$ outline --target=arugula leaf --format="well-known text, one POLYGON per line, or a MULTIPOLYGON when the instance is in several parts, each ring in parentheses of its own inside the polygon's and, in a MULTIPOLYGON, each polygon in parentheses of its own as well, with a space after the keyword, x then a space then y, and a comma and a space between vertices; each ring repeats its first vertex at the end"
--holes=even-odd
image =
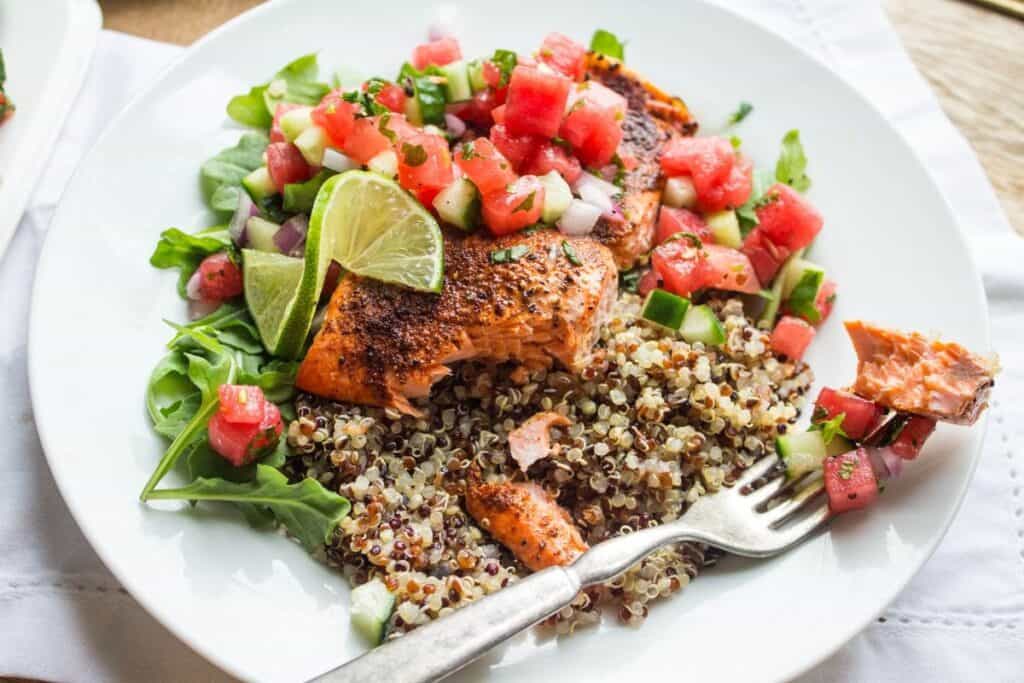
POLYGON ((772 174, 762 169, 756 169, 752 176, 752 191, 747 201, 735 210, 740 224, 741 234, 745 237, 759 222, 755 210, 764 204, 762 204, 765 193, 774 182, 772 174))
POLYGON ((590 50, 619 60, 624 62, 624 53, 625 43, 619 40, 615 34, 603 29, 597 29, 592 36, 590 44, 590 50))
POLYGON ((186 299, 186 287, 189 279, 206 256, 232 247, 232 242, 227 230, 218 228, 192 235, 186 233, 176 228, 171 228, 162 232, 156 247, 150 259, 150 264, 159 269, 179 268, 180 272, 177 287, 180 296, 186 299))
POLYGON ((814 324, 820 321, 820 314, 814 304, 825 274, 820 270, 805 270, 792 291, 787 303, 789 309, 807 319, 810 323, 814 324))
POLYGON ((270 82, 255 86, 246 93, 232 97, 227 106, 227 113, 233 120, 246 126, 267 129, 271 126, 276 105, 280 102, 289 102, 308 105, 316 105, 330 90, 328 84, 317 81, 319 73, 316 53, 302 56, 291 62, 276 73, 270 82))
POLYGON ((198 409, 201 401, 201 393, 188 377, 188 362, 183 353, 173 352, 162 358, 150 375, 145 398, 146 406, 155 430, 163 436, 172 439, 178 436, 198 409))
POLYGON ((518 65, 518 55, 513 51, 502 49, 496 49, 490 60, 499 68, 501 75, 499 87, 503 87, 509 83, 513 69, 518 65))
POLYGON ((811 180, 806 174, 807 160, 804 149, 799 136, 799 131, 795 129, 787 132, 782 141, 782 150, 776 166, 775 175, 777 181, 787 184, 800 192, 806 192, 811 185, 811 180))
POLYGON ((315 479, 307 478, 296 484, 290 484, 284 475, 272 467, 260 464, 256 466, 256 481, 247 483, 238 483, 216 478, 199 478, 186 487, 153 491, 149 498, 163 500, 222 501, 251 504, 269 509, 278 521, 310 551, 328 542, 341 521, 349 513, 350 505, 348 500, 326 489, 315 479))
POLYGON ((443 125, 446 102, 445 88, 436 78, 444 74, 435 66, 427 66, 422 72, 406 61, 401 68, 397 81, 401 85, 407 89, 411 87, 419 107, 423 124, 443 125))
POLYGON ((753 105, 746 101, 741 101, 738 106, 738 107, 729 117, 728 122, 730 126, 740 123, 753 111, 753 105))
POLYGON ((826 421, 816 422, 810 427, 810 431, 821 430, 822 436, 825 445, 829 445, 837 436, 848 438, 848 436, 842 428, 842 424, 845 418, 845 413, 840 413, 831 419, 826 421))
POLYGON ((290 213, 309 213, 312 209, 317 194, 320 188, 335 172, 325 168, 305 182, 288 184, 284 185, 283 200, 283 210, 290 213))
POLYGON ((256 128, 269 129, 272 124, 273 118, 267 107, 264 97, 267 86, 262 85, 251 88, 248 93, 232 97, 227 106, 226 111, 230 118, 243 125, 256 128))
POLYGON ((188 350, 202 347, 192 340, 192 332, 198 332, 208 337, 214 338, 223 344, 250 354, 262 354, 264 350, 258 331, 246 307, 242 303, 225 302, 213 312, 202 318, 181 326, 169 323, 178 331, 166 346, 172 350, 188 350))
MULTIPOLYGON (((219 406, 217 389, 222 384, 234 382, 236 364, 232 353, 222 353, 211 360, 193 353, 182 353, 187 362, 186 376, 200 393, 200 403, 196 411, 176 435, 140 494, 140 498, 143 502, 149 498, 157 484, 178 461, 205 433, 207 423, 219 406)), ((215 348, 222 348, 217 342, 215 348)))
POLYGON ((247 132, 242 135, 238 143, 233 147, 222 150, 216 155, 203 163, 200 169, 200 186, 204 197, 211 209, 225 214, 234 212, 238 205, 239 193, 245 191, 241 185, 242 180, 251 172, 263 165, 263 155, 269 142, 265 135, 255 132, 247 132))

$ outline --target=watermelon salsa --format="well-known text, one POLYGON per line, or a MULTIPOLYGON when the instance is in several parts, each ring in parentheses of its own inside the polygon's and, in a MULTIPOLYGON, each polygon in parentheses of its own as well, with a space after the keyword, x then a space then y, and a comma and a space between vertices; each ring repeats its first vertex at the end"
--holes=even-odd
MULTIPOLYGON (((630 218, 623 208, 624 174, 639 163, 622 148, 629 106, 625 97, 586 75, 592 52, 564 34, 550 33, 532 56, 505 49, 467 60, 456 38, 445 37, 413 47, 395 79, 372 78, 345 89, 302 81, 274 80, 255 102, 256 112, 232 110, 236 99, 251 107, 245 95, 234 99, 228 113, 239 122, 269 130, 269 144, 235 189, 238 204, 227 231, 231 240, 211 253, 207 246, 216 236, 199 234, 173 249, 192 269, 182 291, 197 305, 214 307, 243 295, 243 275, 234 246, 292 255, 302 252, 313 201, 329 175, 363 167, 392 179, 450 229, 501 236, 527 229, 553 228, 572 236, 588 235, 603 223, 616 224, 630 218)), ((672 329, 690 343, 714 346, 726 342, 722 324, 705 301, 714 290, 735 293, 759 311, 764 344, 781 358, 799 363, 833 309, 839 285, 805 255, 823 228, 824 219, 805 194, 810 186, 806 158, 797 130, 787 132, 773 174, 757 168, 729 129, 723 135, 669 137, 656 160, 664 183, 644 267, 622 276, 646 300, 641 314, 651 322, 672 329)), ((932 418, 890 411, 847 390, 825 387, 816 401, 810 430, 780 435, 775 446, 790 477, 819 476, 834 513, 870 506, 886 480, 899 474, 902 461, 915 459, 936 425, 932 418)), ((280 409, 254 383, 220 383, 207 425, 211 451, 239 469, 266 457, 279 444, 283 426, 280 409)), ((217 187, 209 202, 219 211, 234 207, 234 196, 217 187)), ((329 296, 341 275, 333 263, 322 298, 329 296)), ((730 120, 730 130, 753 110, 746 102, 730 120)), ((230 151, 232 163, 245 154, 241 144, 230 151)))

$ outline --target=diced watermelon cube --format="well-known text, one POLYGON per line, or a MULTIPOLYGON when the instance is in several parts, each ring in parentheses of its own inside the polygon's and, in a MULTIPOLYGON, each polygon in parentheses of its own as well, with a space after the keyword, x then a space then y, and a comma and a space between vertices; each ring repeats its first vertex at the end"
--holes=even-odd
POLYGON ((252 462, 265 453, 276 444, 283 430, 283 425, 279 409, 276 405, 268 401, 264 401, 262 418, 256 424, 234 423, 228 421, 224 412, 219 410, 211 418, 208 424, 208 431, 211 448, 235 466, 242 466, 252 462))
POLYGON ((482 194, 487 194, 504 188, 516 180, 516 175, 511 164, 488 138, 478 138, 472 141, 467 142, 455 148, 454 158, 457 165, 482 194))
POLYGON ((224 414, 224 419, 233 424, 257 424, 263 419, 265 398, 261 388, 257 386, 224 384, 218 387, 219 411, 224 414))
POLYGON ((823 220, 821 215, 803 196, 787 185, 776 182, 765 194, 767 201, 756 210, 760 228, 772 242, 793 251, 809 246, 823 226, 823 220))
POLYGON ((687 175, 691 177, 699 199, 714 188, 726 182, 729 178, 736 161, 734 149, 729 141, 719 137, 676 137, 664 145, 660 161, 662 168, 667 176, 687 175))
POLYGON ((827 278, 822 284, 816 297, 814 305, 819 314, 819 318, 818 325, 822 324, 831 314, 837 294, 837 283, 827 278))
POLYGON ((570 93, 567 104, 567 112, 559 130, 559 135, 571 144, 574 153, 584 165, 598 167, 608 164, 614 156, 623 136, 622 125, 626 108, 626 101, 621 95, 594 81, 586 81, 575 86, 570 93))
POLYGON ((300 183, 309 179, 314 173, 314 169, 310 167, 296 146, 287 142, 269 143, 266 149, 268 171, 271 179, 278 191, 282 192, 286 184, 300 183))
POLYGON ((713 239, 710 229, 704 219, 695 212, 680 208, 674 208, 662 205, 659 211, 658 221, 656 231, 656 244, 660 244, 673 235, 682 232, 694 233, 703 243, 712 243, 713 239))
POLYGON ((536 176, 525 175, 521 177, 510 186, 483 196, 482 205, 483 220, 493 235, 504 235, 537 223, 540 219, 545 197, 545 187, 536 176))
POLYGON ((936 427, 936 419, 911 414, 895 439, 890 445, 891 450, 905 460, 911 460, 916 458, 928 437, 932 434, 936 427))
POLYGON ((861 441, 876 429, 884 415, 885 409, 871 401, 849 392, 824 387, 817 398, 813 415, 813 422, 823 422, 834 418, 840 414, 844 414, 842 428, 849 438, 855 441, 861 441))
POLYGON ((496 125, 491 128, 490 139, 498 150, 509 160, 516 169, 521 169, 527 160, 533 156, 546 143, 542 138, 532 135, 511 135, 506 125, 496 125))
POLYGON ((433 199, 441 190, 453 181, 452 161, 447 141, 439 135, 427 133, 418 133, 396 145, 399 185, 416 195, 426 206, 430 206, 433 199))
POLYGON ((575 183, 582 173, 582 168, 578 159, 570 155, 561 147, 549 142, 541 142, 539 146, 520 166, 521 173, 542 176, 553 170, 558 171, 569 184, 575 183))
POLYGON ((359 163, 364 165, 378 154, 391 148, 391 140, 378 129, 378 117, 357 118, 350 133, 346 138, 342 147, 344 153, 359 163))
POLYGON ((652 267, 662 279, 667 290, 679 296, 688 297, 694 292, 707 286, 713 275, 707 256, 707 252, 702 248, 693 244, 685 238, 665 242, 654 249, 651 258, 652 267))
POLYGON ((832 513, 836 514, 867 507, 875 501, 879 493, 877 481, 868 453, 861 448, 843 454, 827 458, 824 463, 824 482, 829 501, 829 507, 832 513))
POLYGON ((741 249, 749 258, 754 268, 760 282, 766 285, 772 281, 785 261, 791 255, 791 250, 780 246, 771 241, 761 227, 757 225, 746 237, 741 249))
POLYGON ((753 267, 747 256, 738 250, 715 244, 706 244, 704 248, 707 253, 708 262, 711 269, 711 276, 706 286, 711 288, 746 293, 757 293, 761 287, 753 267))
POLYGON ((195 283, 189 282, 190 298, 209 303, 222 301, 241 295, 243 291, 243 282, 241 269, 230 257, 226 252, 217 252, 204 258, 193 276, 195 283))
POLYGON ((783 355, 792 360, 800 360, 813 339, 815 335, 815 329, 808 323, 802 319, 791 316, 784 316, 777 322, 770 338, 770 348, 775 352, 783 355))
POLYGON ((657 270, 653 268, 645 273, 639 280, 637 286, 637 291, 640 296, 645 297, 651 291, 662 286, 662 279, 657 270))
POLYGON ((538 135, 548 139, 557 135, 572 82, 559 74, 541 72, 537 69, 517 65, 512 72, 506 103, 506 125, 511 135, 538 135))
POLYGON ((711 187, 702 193, 698 192, 698 206, 705 212, 710 213, 738 207, 744 204, 749 197, 752 189, 752 181, 753 163, 748 159, 742 156, 737 159, 726 180, 720 184, 711 187))
POLYGON ((586 48, 565 35, 558 33, 550 33, 544 39, 539 52, 539 59, 564 75, 576 81, 582 80, 585 72, 585 64, 586 48))
POLYGON ((416 69, 421 70, 430 65, 443 66, 461 59, 462 55, 458 41, 452 37, 443 37, 441 39, 417 46, 413 51, 412 62, 416 69))
MULTIPOLYGON (((355 124, 356 105, 344 100, 342 94, 337 91, 333 91, 324 97, 319 105, 314 108, 311 114, 312 122, 326 131, 329 139, 334 146, 342 146, 350 135, 355 124)), ((272 134, 271 143, 275 141, 272 134)), ((283 105, 278 105, 278 110, 283 105)))

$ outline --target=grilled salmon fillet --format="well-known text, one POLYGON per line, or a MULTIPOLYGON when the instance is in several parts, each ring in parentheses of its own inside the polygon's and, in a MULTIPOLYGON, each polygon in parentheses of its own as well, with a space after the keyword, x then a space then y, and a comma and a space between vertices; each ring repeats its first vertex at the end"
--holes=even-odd
POLYGON ((476 483, 471 484, 466 492, 466 509, 479 525, 509 550, 529 569, 536 571, 552 566, 569 564, 587 550, 588 546, 567 512, 541 487, 532 483, 476 483))
POLYGON ((652 247, 664 183, 658 159, 662 147, 671 137, 696 133, 697 124, 681 99, 669 95, 617 60, 597 53, 588 53, 587 77, 599 82, 622 95, 627 100, 627 111, 623 126, 623 139, 619 146, 620 155, 636 162, 635 167, 625 173, 622 204, 623 220, 601 219, 591 234, 612 250, 619 268, 628 269, 645 257, 652 247))
POLYGON ((883 328, 858 320, 844 322, 858 358, 857 377, 852 389, 858 394, 890 409, 930 417, 938 420, 967 425, 973 424, 987 405, 987 400, 998 369, 998 361, 977 355, 957 344, 930 339, 918 333, 909 333, 883 328))
POLYGON ((498 239, 450 234, 445 235, 446 279, 440 295, 415 292, 354 276, 345 277, 331 296, 323 325, 298 371, 296 385, 299 389, 335 400, 394 408, 409 414, 419 414, 408 399, 427 397, 433 383, 451 372, 445 364, 473 358, 496 362, 519 361, 528 367, 549 366, 554 360, 575 371, 584 367, 617 295, 617 272, 610 250, 588 238, 567 239, 556 231, 546 230, 527 235, 521 233, 498 239), (491 254, 517 246, 528 251, 517 260, 495 264, 491 254), (580 265, 570 262, 562 243, 569 243, 580 265))

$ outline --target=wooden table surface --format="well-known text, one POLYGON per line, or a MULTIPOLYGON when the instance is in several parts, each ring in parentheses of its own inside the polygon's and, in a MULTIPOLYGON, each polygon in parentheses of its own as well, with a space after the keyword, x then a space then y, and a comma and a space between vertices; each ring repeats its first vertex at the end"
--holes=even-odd
MULTIPOLYGON (((1024 235, 1024 84, 1024 22, 961 0, 882 0, 891 19, 917 65, 936 92, 946 112, 973 145, 1015 229, 1024 235)), ((99 0, 104 12, 104 27, 185 46, 240 12, 258 4, 260 0, 99 0)))

